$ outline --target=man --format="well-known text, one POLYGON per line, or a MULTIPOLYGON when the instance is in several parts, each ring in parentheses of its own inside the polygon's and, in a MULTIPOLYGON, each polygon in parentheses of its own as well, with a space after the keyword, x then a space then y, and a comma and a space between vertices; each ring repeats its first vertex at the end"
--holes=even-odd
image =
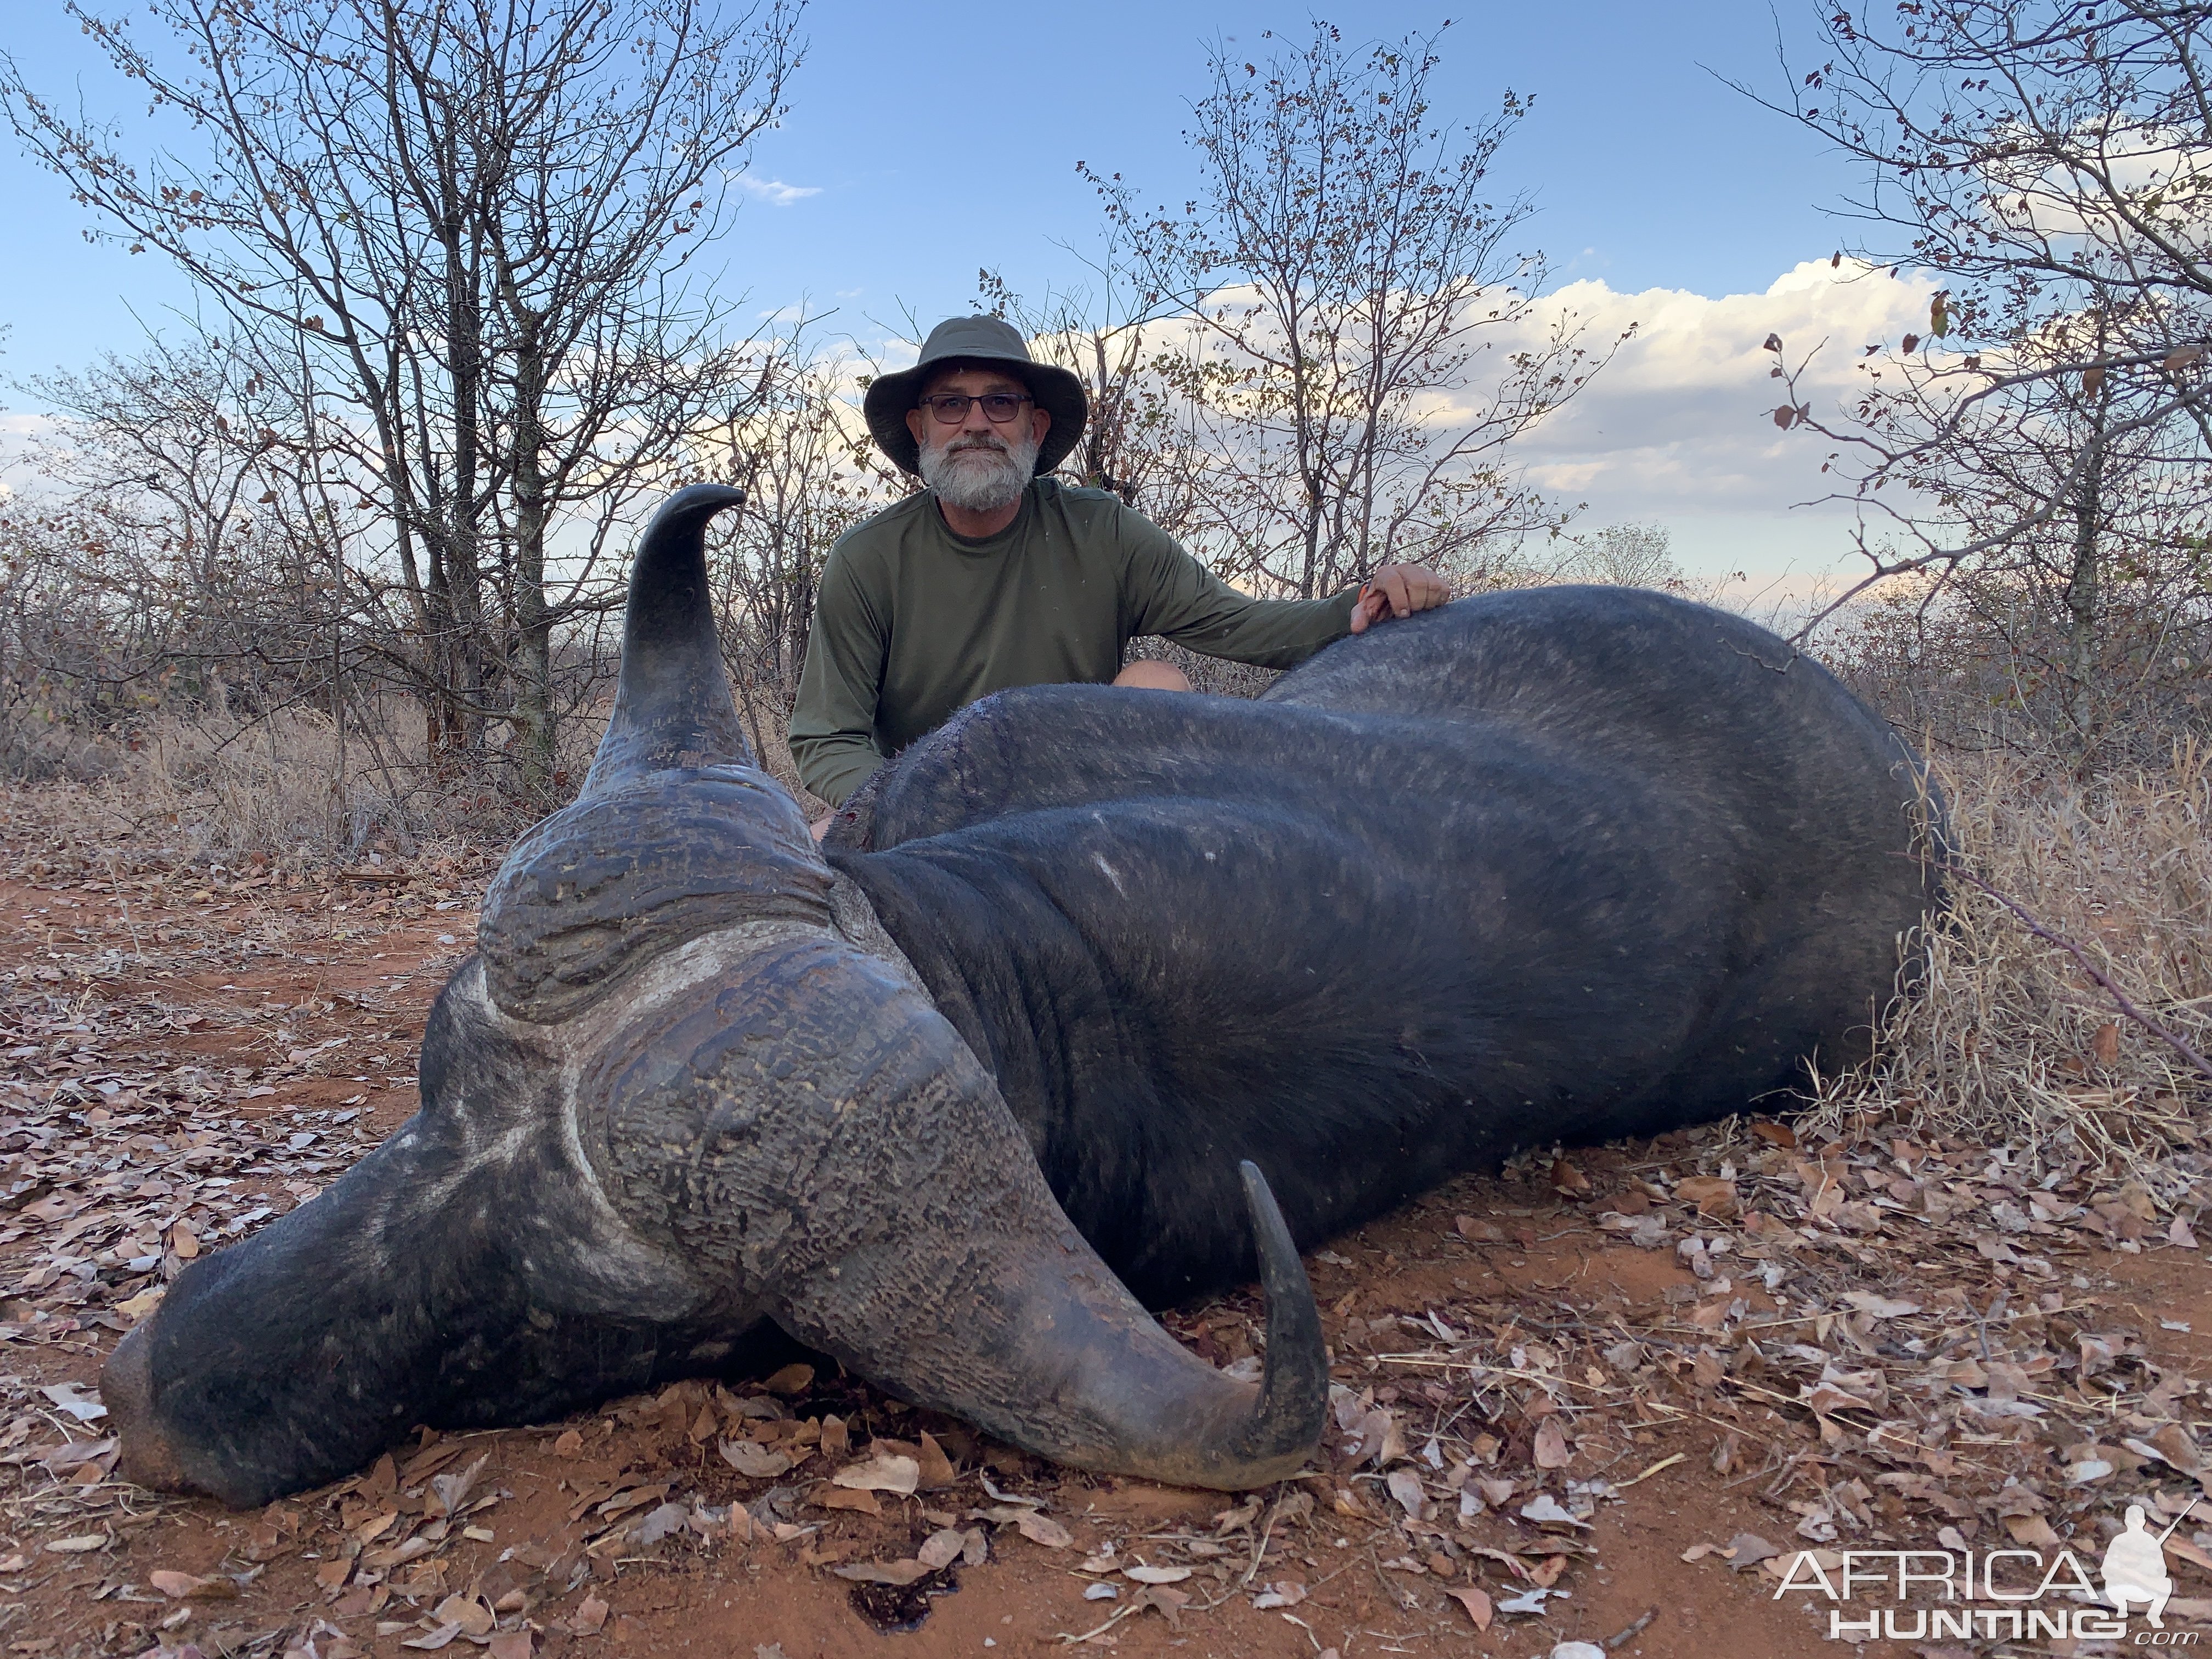
POLYGON ((1313 601, 1261 601, 1237 592, 1111 492, 1069 486, 1048 476, 1076 445, 1088 415, 1085 392, 1073 373, 1031 361, 1019 332, 997 318, 950 319, 932 331, 914 368, 873 381, 863 407, 872 436, 895 462, 928 487, 849 531, 832 550, 819 586, 817 608, 790 730, 793 757, 809 789, 839 805, 883 763, 969 702, 996 690, 1031 684, 1083 682, 1188 690, 1184 676, 1164 663, 1121 664, 1127 641, 1140 634, 1160 634, 1200 653, 1270 667, 1291 667, 1346 634, 1444 602, 1448 590, 1436 574, 1419 566, 1384 565, 1364 588, 1313 601))
POLYGON ((2146 1512, 2141 1505, 2129 1505, 2125 1512, 2125 1528, 2110 1543, 2101 1563, 2106 1598, 2123 1620, 2127 1617, 2130 1601, 2143 1601, 2152 1628, 2164 1629, 2162 1613, 2174 1586, 2165 1568, 2163 1541, 2173 1528, 2154 1537, 2146 1530, 2146 1512))

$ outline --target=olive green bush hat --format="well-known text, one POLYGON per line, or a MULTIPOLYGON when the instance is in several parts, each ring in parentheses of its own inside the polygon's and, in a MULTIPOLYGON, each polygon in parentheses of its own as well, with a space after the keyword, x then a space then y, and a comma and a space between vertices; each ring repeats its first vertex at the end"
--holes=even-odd
POLYGON ((864 415, 872 435, 884 453, 908 474, 919 472, 919 448, 904 417, 916 404, 932 375, 954 361, 1004 368, 1026 384, 1037 405, 1050 414, 1051 424, 1041 444, 1034 470, 1038 476, 1051 471, 1077 444, 1087 419, 1087 398, 1081 380, 1069 370, 1031 360, 1020 332, 1000 318, 981 315, 945 319, 931 331, 913 368, 875 379, 864 397, 864 415))

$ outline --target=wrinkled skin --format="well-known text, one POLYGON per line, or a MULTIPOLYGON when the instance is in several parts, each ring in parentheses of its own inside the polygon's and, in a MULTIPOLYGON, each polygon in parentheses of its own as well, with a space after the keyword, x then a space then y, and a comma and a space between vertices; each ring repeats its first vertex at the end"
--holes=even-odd
POLYGON ((1319 1438, 1328 1380, 1318 1322, 1295 1253, 1445 1178, 1534 1142, 1647 1133, 1734 1111, 1857 1054, 1929 898, 1923 853, 1941 821, 1905 748, 1820 668, 1741 619, 1645 592, 1571 588, 1467 601, 1339 643, 1254 702, 1104 687, 1035 688, 986 699, 877 775, 817 852, 795 804, 750 763, 720 669, 705 596, 704 525, 735 493, 702 485, 673 498, 649 531, 634 575, 618 706, 582 796, 518 844, 488 896, 477 945, 431 1011, 417 1116, 319 1198, 246 1242, 189 1266, 103 1378, 131 1477, 249 1504, 354 1469, 419 1422, 457 1427, 541 1419, 677 1376, 755 1368, 794 1336, 881 1385, 1066 1463, 1234 1490, 1294 1472, 1319 1438), (1176 1346, 1144 1310, 1248 1277, 1256 1250, 1270 1310, 1266 1375, 1257 1388, 1224 1377, 1176 1346))

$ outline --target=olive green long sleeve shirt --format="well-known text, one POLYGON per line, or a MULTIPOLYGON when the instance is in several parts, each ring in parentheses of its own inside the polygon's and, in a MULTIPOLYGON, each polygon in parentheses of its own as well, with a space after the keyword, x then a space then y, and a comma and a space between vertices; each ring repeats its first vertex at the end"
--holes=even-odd
POLYGON ((969 702, 999 690, 1033 684, 1111 682, 1131 637, 1159 634, 1199 653, 1268 667, 1291 667, 1348 632, 1356 592, 1312 601, 1266 601, 1242 594, 1207 571, 1172 538, 1107 491, 1069 486, 1048 477, 1031 482, 1013 525, 990 538, 960 538, 947 528, 933 494, 919 493, 856 526, 836 544, 825 567, 790 732, 793 757, 809 789, 839 805, 882 763, 969 702))

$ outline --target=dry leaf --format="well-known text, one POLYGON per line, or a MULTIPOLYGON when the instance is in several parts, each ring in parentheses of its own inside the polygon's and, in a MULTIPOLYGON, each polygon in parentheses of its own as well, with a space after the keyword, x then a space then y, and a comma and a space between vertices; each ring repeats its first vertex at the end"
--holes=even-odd
POLYGON ((1148 1608, 1159 1611, 1168 1620, 1172 1630, 1180 1630, 1180 1612, 1191 1600, 1188 1594, 1164 1585, 1152 1585, 1139 1590, 1127 1604, 1134 1614, 1148 1608))
POLYGON ((352 1535, 356 1541, 364 1547, 379 1538, 398 1520, 398 1510, 386 1510, 362 1522, 352 1529, 352 1535))
POLYGON ((925 1431, 920 1437, 920 1455, 917 1459, 920 1488, 926 1490, 934 1490, 952 1485, 957 1476, 951 1462, 934 1438, 925 1431))
POLYGON ((1700 1214, 1714 1220, 1730 1220, 1741 1214, 1741 1206, 1735 1182, 1722 1177, 1700 1176, 1686 1177, 1676 1184, 1673 1195, 1677 1200, 1694 1206, 1700 1214))
POLYGON ((1402 1468, 1392 1471, 1385 1483, 1390 1494, 1412 1518, 1419 1520, 1424 1499, 1424 1492, 1420 1479, 1411 1468, 1402 1468))
POLYGON ((1015 1526, 1025 1538, 1047 1548, 1056 1549, 1069 1547, 1073 1542, 1072 1534, 1060 1523, 1034 1510, 1024 1509, 1016 1515, 1015 1526))
POLYGON ((1448 1589, 1445 1593, 1463 1607, 1479 1632, 1487 1632, 1493 1619, 1493 1607, 1490 1595, 1479 1588, 1448 1589))
POLYGON ((1870 1291, 1850 1291, 1844 1298, 1851 1307, 1874 1318, 1885 1319, 1907 1316, 1921 1312, 1921 1304, 1913 1302, 1887 1297, 1870 1291))
POLYGON ((221 1600, 235 1599, 240 1593, 234 1579, 221 1574, 198 1576, 169 1571, 158 1571, 150 1574, 149 1581, 154 1588, 172 1599, 221 1600))
POLYGON ((811 1386, 815 1373, 811 1364, 795 1363, 781 1369, 765 1379, 763 1385, 770 1393, 788 1396, 799 1395, 811 1386))
POLYGON ((1567 1196, 1577 1198, 1587 1196, 1592 1189, 1592 1183, 1578 1169, 1563 1158, 1555 1158, 1551 1167, 1550 1178, 1553 1189, 1567 1196))
POLYGON ((690 1516, 684 1504, 672 1501, 663 1504, 644 1516, 627 1534, 628 1541, 634 1547, 647 1547, 684 1529, 690 1516))
POLYGON ((878 1516, 883 1513, 882 1504, 871 1491, 839 1488, 834 1486, 817 1486, 807 1502, 814 1506, 825 1510, 851 1511, 878 1516))
POLYGON ((1555 1417, 1547 1417, 1540 1424, 1534 1437, 1533 1460, 1537 1468, 1547 1470, 1564 1469, 1572 1462, 1573 1454, 1555 1417))
POLYGON ((426 1650, 438 1650, 446 1647, 462 1633, 462 1626, 458 1623, 447 1623, 425 1634, 403 1642, 401 1645, 407 1648, 426 1650))
MULTIPOLYGON (((489 1659, 531 1659, 534 1651, 534 1636, 528 1629, 494 1634, 486 1648, 489 1659)), ((334 1659, 334 1650, 326 1647, 324 1659, 334 1659)))
POLYGON ((578 1431, 571 1429, 565 1431, 556 1438, 552 1446, 554 1455, 563 1459, 572 1460, 580 1455, 583 1446, 583 1437, 578 1431))
POLYGON ((741 1474, 751 1479, 769 1479, 785 1473, 793 1467, 792 1459, 782 1452, 751 1441, 726 1439, 719 1443, 720 1454, 729 1465, 741 1474))
POLYGON ((910 1495, 917 1490, 920 1480, 920 1464, 915 1458, 889 1453, 878 1453, 866 1461, 837 1471, 830 1479, 836 1486, 859 1490, 889 1492, 900 1495, 910 1495))
POLYGON ((1741 1571, 1778 1557, 1781 1553, 1778 1547, 1761 1537, 1747 1532, 1740 1532, 1733 1537, 1725 1552, 1735 1571, 1741 1571))
POLYGON ((934 1571, 950 1565, 962 1555, 967 1542, 964 1534, 955 1528, 942 1528, 929 1536, 916 1551, 916 1559, 930 1570, 934 1571))
POLYGON ((818 1443, 820 1452, 827 1458, 838 1459, 850 1455, 849 1431, 844 1420, 834 1414, 823 1418, 818 1443))
POLYGON ((441 1474, 430 1480, 431 1514, 453 1516, 465 1504, 476 1481, 489 1462, 490 1454, 487 1452, 481 1455, 464 1470, 457 1474, 441 1474))
POLYGON ((632 1510, 659 1502, 667 1495, 670 1485, 665 1481, 655 1484, 629 1488, 598 1505, 595 1512, 603 1518, 611 1519, 632 1510))
POLYGON ((136 1322, 142 1321, 159 1307, 165 1296, 165 1288, 156 1286, 140 1292, 114 1305, 115 1310, 136 1322))
POLYGON ((1539 1492, 1531 1501, 1522 1505, 1518 1512, 1522 1517, 1545 1528, 1578 1528, 1589 1530, 1590 1524, 1576 1517, 1547 1492, 1539 1492))
POLYGON ((592 1635, 604 1626, 609 1613, 609 1604, 595 1594, 587 1594, 570 1621, 570 1629, 578 1635, 592 1635))
POLYGON ((441 1624, 451 1623, 458 1626, 464 1635, 473 1637, 488 1636, 496 1622, 490 1608, 477 1598, 456 1595, 448 1596, 431 1613, 431 1617, 441 1624))
POLYGON ((1193 1569, 1187 1567, 1170 1567, 1145 1565, 1134 1565, 1123 1569, 1123 1576, 1133 1582, 1147 1585, 1162 1585, 1179 1583, 1192 1577, 1193 1569))

